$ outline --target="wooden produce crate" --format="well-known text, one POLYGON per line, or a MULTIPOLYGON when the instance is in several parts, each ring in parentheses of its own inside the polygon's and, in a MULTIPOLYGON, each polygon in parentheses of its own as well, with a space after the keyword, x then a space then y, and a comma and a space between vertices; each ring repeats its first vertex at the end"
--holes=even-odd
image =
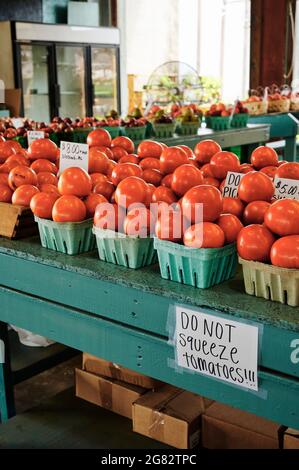
POLYGON ((7 203, 0 203, 0 236, 6 237, 12 239, 22 238, 34 235, 38 233, 38 229, 32 212, 30 208, 11 204, 7 203))

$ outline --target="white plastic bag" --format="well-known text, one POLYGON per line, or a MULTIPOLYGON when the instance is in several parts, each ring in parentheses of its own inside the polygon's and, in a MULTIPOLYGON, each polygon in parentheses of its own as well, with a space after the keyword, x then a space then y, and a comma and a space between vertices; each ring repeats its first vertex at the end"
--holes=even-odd
POLYGON ((24 345, 26 346, 37 347, 47 347, 55 343, 54 341, 50 340, 47 338, 37 334, 35 334, 27 330, 17 327, 13 325, 10 325, 18 334, 20 342, 24 345))

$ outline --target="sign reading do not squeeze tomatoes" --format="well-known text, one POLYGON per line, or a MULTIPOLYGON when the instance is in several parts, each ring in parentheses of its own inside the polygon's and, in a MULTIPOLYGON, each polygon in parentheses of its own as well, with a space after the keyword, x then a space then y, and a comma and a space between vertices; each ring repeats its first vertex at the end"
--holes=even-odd
POLYGON ((60 173, 67 168, 72 167, 80 167, 88 172, 88 144, 77 143, 61 141, 60 146, 60 164, 59 171, 60 173))

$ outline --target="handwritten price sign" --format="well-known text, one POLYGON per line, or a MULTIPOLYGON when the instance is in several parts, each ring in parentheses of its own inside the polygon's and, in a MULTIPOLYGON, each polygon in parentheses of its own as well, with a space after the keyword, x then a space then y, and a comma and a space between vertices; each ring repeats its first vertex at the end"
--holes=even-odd
POLYGON ((60 146, 60 173, 65 169, 71 167, 79 167, 87 171, 88 171, 88 145, 86 144, 61 141, 60 146))
POLYGON ((44 131, 28 131, 27 133, 28 145, 32 145, 30 144, 35 140, 44 138, 44 131))
POLYGON ((222 192, 223 196, 224 197, 228 197, 237 198, 238 196, 238 189, 242 178, 243 178, 244 174, 235 172, 228 172, 227 175, 224 187, 222 192))
POLYGON ((292 199, 299 200, 299 181, 297 180, 288 179, 282 178, 275 178, 274 180, 275 190, 274 199, 278 200, 281 199, 292 199))

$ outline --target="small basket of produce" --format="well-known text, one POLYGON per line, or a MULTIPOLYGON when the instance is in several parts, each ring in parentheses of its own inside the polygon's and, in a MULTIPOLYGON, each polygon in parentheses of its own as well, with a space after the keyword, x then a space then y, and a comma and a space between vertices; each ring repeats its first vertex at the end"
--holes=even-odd
POLYGON ((263 99, 262 97, 254 95, 251 95, 250 97, 242 102, 243 106, 248 110, 248 114, 251 115, 255 116, 260 115, 267 114, 268 110, 268 101, 263 99))
POLYGON ((197 135, 198 129, 201 125, 201 121, 202 113, 200 109, 195 105, 181 106, 173 104, 171 109, 171 113, 172 117, 176 120, 176 127, 175 131, 180 135, 197 135))
POLYGON ((123 134, 124 135, 128 137, 134 141, 140 141, 145 139, 146 131, 146 119, 142 118, 137 118, 139 119, 133 118, 132 117, 121 121, 121 130, 123 134))
POLYGON ((151 121, 153 126, 154 133, 157 139, 158 138, 169 138, 173 136, 175 129, 176 124, 174 120, 170 115, 166 114, 164 110, 161 109, 155 113, 154 117, 151 121))
POLYGON ((239 101, 238 101, 235 106, 234 110, 233 111, 233 115, 231 121, 231 127, 234 128, 239 128, 246 127, 248 123, 248 119, 249 117, 247 108, 243 106, 243 104, 239 101))
POLYGON ((216 131, 226 130, 230 128, 231 126, 230 112, 223 103, 220 103, 211 105, 210 109, 205 113, 205 120, 207 127, 212 129, 216 131))

